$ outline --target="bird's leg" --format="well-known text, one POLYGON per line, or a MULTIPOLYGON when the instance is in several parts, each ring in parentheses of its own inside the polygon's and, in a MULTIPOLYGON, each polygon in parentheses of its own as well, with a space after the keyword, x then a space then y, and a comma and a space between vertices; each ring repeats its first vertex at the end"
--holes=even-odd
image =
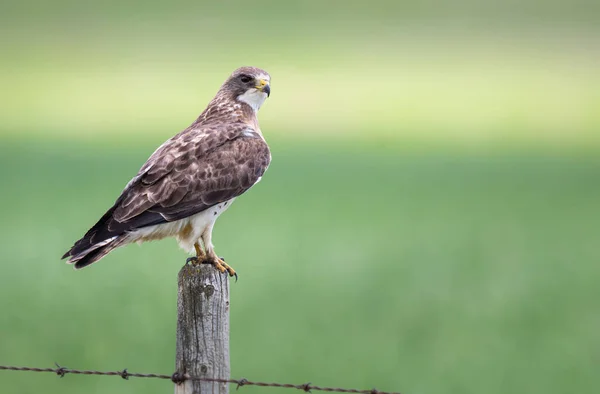
POLYGON ((194 245, 194 246, 196 253, 197 260, 200 261, 204 260, 206 256, 204 252, 200 246, 198 242, 197 241, 194 245))
POLYGON ((214 251, 214 247, 211 241, 212 226, 205 230, 205 231, 202 235, 202 239, 206 249, 206 255, 204 263, 211 264, 218 270, 222 273, 227 271, 230 277, 235 276, 237 281, 237 274, 234 269, 230 266, 222 259, 217 256, 214 251))
POLYGON ((193 265, 201 264, 206 258, 206 254, 205 253, 202 249, 198 242, 197 242, 193 244, 196 252, 196 256, 190 257, 186 260, 186 263, 192 262, 193 265))

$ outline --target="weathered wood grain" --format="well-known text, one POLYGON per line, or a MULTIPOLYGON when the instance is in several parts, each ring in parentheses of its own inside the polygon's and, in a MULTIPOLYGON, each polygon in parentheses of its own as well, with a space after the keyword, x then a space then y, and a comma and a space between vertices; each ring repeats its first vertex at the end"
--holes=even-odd
MULTIPOLYGON (((185 265, 178 274, 178 309, 176 355, 176 371, 191 376, 229 379, 230 375, 229 328, 229 279, 227 275, 219 273, 212 265, 204 264, 200 265, 185 265)), ((228 394, 228 385, 224 383, 192 381, 187 380, 182 385, 175 385, 175 394, 205 394, 209 393, 228 394)))

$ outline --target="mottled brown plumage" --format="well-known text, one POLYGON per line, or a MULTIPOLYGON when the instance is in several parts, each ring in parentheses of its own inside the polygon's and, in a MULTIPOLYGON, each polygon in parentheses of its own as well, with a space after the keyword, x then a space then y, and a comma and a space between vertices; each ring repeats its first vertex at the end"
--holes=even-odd
POLYGON ((78 268, 84 267, 100 259, 116 247, 133 242, 176 236, 184 248, 196 247, 197 258, 216 259, 209 236, 217 216, 231 204, 233 199, 245 192, 261 178, 270 163, 270 152, 258 124, 256 112, 266 97, 270 94, 269 74, 259 68, 244 67, 235 71, 221 87, 216 96, 192 125, 167 141, 154 152, 135 177, 130 181, 114 204, 105 214, 63 257, 78 268), (204 251, 198 248, 201 240, 204 245, 204 251))

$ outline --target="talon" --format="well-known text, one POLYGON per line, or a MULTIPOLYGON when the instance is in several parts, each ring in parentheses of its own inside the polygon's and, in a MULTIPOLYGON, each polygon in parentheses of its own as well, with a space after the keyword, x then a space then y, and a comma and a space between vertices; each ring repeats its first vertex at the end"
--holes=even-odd
POLYGON ((219 273, 223 273, 227 270, 226 269, 221 263, 217 263, 213 265, 215 266, 215 268, 221 272, 219 273))
POLYGON ((227 272, 230 277, 234 277, 235 276, 237 283, 238 276, 234 269, 227 264, 224 260, 223 258, 214 256, 216 257, 210 258, 210 257, 203 261, 202 263, 207 264, 211 264, 218 270, 222 273, 227 272))
POLYGON ((236 278, 236 282, 237 280, 237 272, 236 274, 235 270, 228 266, 225 266, 226 269, 230 277, 234 277, 235 276, 236 278))
POLYGON ((209 259, 211 258, 209 258, 205 260, 204 259, 203 263, 213 265, 220 273, 224 273, 226 270, 225 264, 224 262, 222 263, 219 258, 209 259))
POLYGON ((197 256, 193 256, 186 259, 186 264, 190 263, 191 261, 192 265, 197 265, 198 263, 198 258, 197 256))
POLYGON ((224 266, 228 273, 230 277, 234 277, 235 276, 237 282, 238 277, 236 271, 223 260, 225 259, 220 258, 222 261, 222 265, 224 266))

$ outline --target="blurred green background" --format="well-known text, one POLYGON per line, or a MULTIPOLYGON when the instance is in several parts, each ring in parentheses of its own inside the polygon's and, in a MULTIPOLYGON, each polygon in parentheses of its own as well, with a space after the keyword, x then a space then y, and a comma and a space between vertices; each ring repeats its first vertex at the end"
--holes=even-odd
MULTIPOLYGON (((29 0, 0 3, 0 181, 0 311, 0 364, 51 366, 55 361, 72 368, 168 373, 174 370, 177 273, 186 257, 172 239, 120 249, 89 269, 75 272, 58 258, 97 220, 156 147, 193 121, 232 70, 245 64, 265 68, 272 74, 272 95, 260 112, 261 127, 272 147, 273 162, 263 181, 220 218, 213 236, 218 252, 240 272, 240 282, 231 286, 231 335, 232 377, 262 380, 421 393, 597 392, 600 388, 600 285, 600 4, 596 1, 333 1, 105 2, 29 0)), ((0 372, 0 393, 164 393, 173 390, 169 381, 69 376, 0 372)), ((243 387, 245 393, 282 393, 286 390, 243 387)))

